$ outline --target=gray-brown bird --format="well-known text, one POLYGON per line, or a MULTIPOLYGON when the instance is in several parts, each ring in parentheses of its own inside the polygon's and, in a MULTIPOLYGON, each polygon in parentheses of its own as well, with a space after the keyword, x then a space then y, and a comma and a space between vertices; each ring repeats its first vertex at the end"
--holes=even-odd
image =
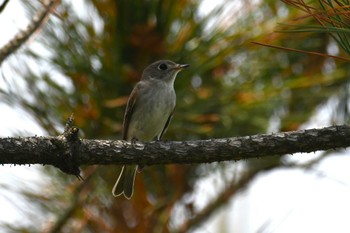
MULTIPOLYGON (((176 94, 174 88, 174 82, 178 73, 183 69, 189 66, 188 64, 177 64, 169 60, 161 60, 153 63, 146 68, 143 72, 141 80, 137 83, 132 91, 128 101, 124 117, 123 128, 123 140, 133 141, 137 140, 142 141, 150 141, 155 139, 160 140, 167 128, 171 120, 176 103, 176 94)), ((137 167, 137 165, 130 165, 126 166, 123 166, 119 176, 113 188, 112 193, 114 196, 118 196, 122 194, 128 199, 132 197, 134 189, 134 183, 137 167)))

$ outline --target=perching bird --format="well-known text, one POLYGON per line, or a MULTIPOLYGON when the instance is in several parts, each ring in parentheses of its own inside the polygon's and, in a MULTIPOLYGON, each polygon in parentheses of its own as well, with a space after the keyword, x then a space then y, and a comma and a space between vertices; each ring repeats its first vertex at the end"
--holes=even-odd
MULTIPOLYGON (((183 69, 189 66, 188 64, 177 64, 169 60, 161 60, 153 63, 146 68, 143 72, 141 80, 136 84, 129 98, 124 116, 123 129, 123 140, 133 141, 137 140, 142 141, 150 141, 155 139, 160 140, 162 136, 165 132, 171 120, 176 102, 176 94, 174 88, 174 82, 177 74, 183 69)), ((123 166, 119 176, 113 188, 112 193, 114 196, 118 196, 122 194, 128 199, 132 197, 134 189, 134 183, 137 167, 137 165, 129 165, 127 166, 123 166)))

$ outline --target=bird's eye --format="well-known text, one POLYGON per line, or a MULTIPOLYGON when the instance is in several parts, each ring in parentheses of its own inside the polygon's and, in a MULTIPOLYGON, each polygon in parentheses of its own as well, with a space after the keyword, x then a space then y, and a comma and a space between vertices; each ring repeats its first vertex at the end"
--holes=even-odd
POLYGON ((162 63, 158 66, 158 69, 162 70, 166 70, 168 68, 166 64, 162 63))

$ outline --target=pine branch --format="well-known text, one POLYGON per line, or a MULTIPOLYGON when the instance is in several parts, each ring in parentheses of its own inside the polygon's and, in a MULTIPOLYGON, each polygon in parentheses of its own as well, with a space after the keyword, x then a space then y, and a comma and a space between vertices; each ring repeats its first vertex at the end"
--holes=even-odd
POLYGON ((1 14, 9 2, 9 0, 5 0, 0 6, 0 12, 1 14))
POLYGON ((74 128, 65 131, 64 135, 52 137, 0 138, 0 164, 36 164, 53 165, 70 174, 79 175, 79 170, 77 167, 81 165, 85 165, 130 164, 140 164, 145 165, 179 163, 177 164, 206 163, 220 161, 238 160, 252 158, 261 158, 266 156, 291 154, 299 152, 308 152, 349 147, 350 145, 350 126, 344 125, 316 129, 302 130, 298 131, 229 138, 189 141, 150 142, 146 143, 137 142, 133 145, 129 142, 118 140, 91 140, 78 138, 78 129, 74 128))
MULTIPOLYGON (((26 29, 17 33, 13 39, 12 39, 5 45, 0 49, 0 66, 6 58, 10 55, 12 54, 19 48, 30 38, 41 29, 43 25, 47 22, 48 18, 53 11, 60 2, 60 0, 51 0, 48 4, 44 6, 44 9, 39 12, 34 16, 29 24, 26 29)), ((3 7, 5 7, 5 4, 3 4, 3 7)))
MULTIPOLYGON (((77 211, 81 209, 86 197, 86 193, 83 192, 90 192, 91 190, 86 191, 85 189, 89 189, 90 182, 89 182, 96 169, 96 167, 90 167, 87 172, 84 182, 81 182, 77 183, 75 188, 72 192, 74 193, 71 200, 69 205, 66 209, 62 209, 62 210, 58 218, 52 226, 48 226, 48 229, 43 232, 48 233, 56 233, 63 232, 64 227, 67 223, 77 211)), ((47 224, 50 225, 51 223, 47 224)))
POLYGON ((188 218, 178 229, 173 232, 176 233, 183 233, 190 232, 195 229, 199 227, 215 214, 218 210, 226 206, 229 200, 230 200, 244 188, 258 174, 262 171, 265 171, 274 168, 269 166, 268 168, 260 170, 259 169, 255 170, 256 169, 248 169, 242 173, 238 179, 235 176, 232 181, 228 187, 220 193, 218 193, 217 198, 210 203, 204 208, 199 212, 195 214, 193 218, 188 218))

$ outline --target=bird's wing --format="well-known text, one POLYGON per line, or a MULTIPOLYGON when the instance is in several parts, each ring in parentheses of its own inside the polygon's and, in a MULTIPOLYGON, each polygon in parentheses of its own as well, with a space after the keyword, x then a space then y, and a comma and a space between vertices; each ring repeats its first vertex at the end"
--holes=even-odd
POLYGON ((128 140, 128 131, 134 108, 136 103, 139 91, 139 85, 136 85, 129 97, 127 105, 125 112, 123 126, 123 140, 128 140))
POLYGON ((159 135, 157 139, 160 140, 165 132, 166 132, 167 129, 173 116, 174 109, 169 116, 160 135, 159 135))

